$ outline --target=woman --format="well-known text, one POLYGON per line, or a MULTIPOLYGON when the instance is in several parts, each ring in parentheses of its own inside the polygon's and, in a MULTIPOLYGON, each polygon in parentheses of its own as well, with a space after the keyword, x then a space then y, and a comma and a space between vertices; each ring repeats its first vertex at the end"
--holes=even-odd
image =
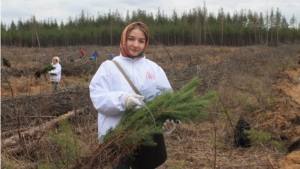
POLYGON ((50 75, 50 79, 52 83, 52 90, 54 93, 57 89, 57 86, 59 82, 61 79, 61 65, 59 63, 59 57, 56 56, 52 58, 52 66, 56 69, 49 71, 50 75))
MULTIPOLYGON (((107 61, 103 62, 91 81, 89 88, 90 88, 90 96, 94 106, 98 112, 98 136, 100 140, 107 132, 108 129, 117 127, 126 109, 131 109, 142 104, 141 100, 151 101, 158 95, 166 91, 173 91, 163 69, 155 63, 145 58, 145 53, 148 47, 150 38, 148 27, 143 23, 139 22, 135 22, 128 25, 124 30, 121 36, 120 51, 120 55, 113 58, 123 69, 140 93, 141 95, 136 94, 128 82, 120 71, 112 61, 107 61)), ((175 123, 168 123, 164 126, 164 130, 169 134, 175 129, 175 123)), ((126 162, 121 162, 115 168, 129 168, 129 164, 126 162)))

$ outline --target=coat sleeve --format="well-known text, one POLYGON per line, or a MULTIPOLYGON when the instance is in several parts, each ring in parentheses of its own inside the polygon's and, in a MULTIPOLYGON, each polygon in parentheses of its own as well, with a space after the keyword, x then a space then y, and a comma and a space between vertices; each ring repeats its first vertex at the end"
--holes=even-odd
POLYGON ((49 73, 59 74, 61 71, 61 66, 59 63, 55 68, 55 69, 50 71, 49 73))
POLYGON ((159 95, 163 92, 172 92, 172 88, 165 73, 161 67, 159 67, 158 70, 158 79, 160 80, 158 80, 156 88, 159 92, 157 95, 159 95))
POLYGON ((104 115, 108 115, 112 116, 114 115, 118 115, 124 112, 125 110, 124 105, 123 107, 124 99, 126 94, 125 92, 117 91, 111 91, 110 88, 113 84, 110 84, 110 78, 108 70, 108 62, 104 62, 100 67, 94 76, 89 86, 90 92, 90 96, 93 104, 96 110, 100 113, 104 115))

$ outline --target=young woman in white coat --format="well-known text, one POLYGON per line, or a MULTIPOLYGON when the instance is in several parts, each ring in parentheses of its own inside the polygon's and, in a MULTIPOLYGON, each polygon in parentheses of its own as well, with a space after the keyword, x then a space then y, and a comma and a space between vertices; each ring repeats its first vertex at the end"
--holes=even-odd
POLYGON ((62 69, 60 64, 59 63, 59 59, 60 61, 59 57, 55 56, 57 57, 53 57, 52 60, 52 66, 56 69, 49 71, 50 77, 50 79, 52 83, 52 90, 54 93, 57 89, 57 86, 61 79, 61 69, 62 69))
MULTIPOLYGON (((89 86, 91 99, 95 108, 98 112, 98 136, 100 140, 105 135, 110 128, 115 128, 119 123, 126 109, 131 109, 142 104, 141 100, 151 101, 163 92, 173 91, 163 69, 155 63, 147 59, 145 55, 149 44, 150 37, 148 28, 143 22, 135 22, 128 25, 124 30, 121 36, 120 49, 120 55, 113 58, 114 61, 118 62, 133 83, 141 94, 141 95, 136 94, 128 82, 120 71, 113 62, 109 60, 102 63, 100 67, 94 76, 89 86)), ((166 122, 167 124, 162 128, 169 134, 175 129, 175 124, 166 122)), ((125 161, 121 161, 118 166, 112 168, 118 169, 122 168, 129 169, 129 164, 125 161)))

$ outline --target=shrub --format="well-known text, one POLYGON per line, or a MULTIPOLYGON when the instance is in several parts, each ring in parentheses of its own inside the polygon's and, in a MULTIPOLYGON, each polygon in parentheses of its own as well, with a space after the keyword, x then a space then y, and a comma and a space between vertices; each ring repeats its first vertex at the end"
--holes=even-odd
POLYGON ((271 134, 267 132, 265 132, 261 130, 256 130, 252 128, 249 130, 245 130, 244 133, 248 134, 249 139, 250 138, 252 145, 257 146, 261 144, 267 145, 271 145, 276 147, 280 152, 285 152, 286 150, 285 146, 282 143, 275 140, 271 138, 271 134))
POLYGON ((250 138, 252 145, 256 146, 259 145, 261 144, 259 143, 266 144, 271 140, 271 134, 267 132, 265 132, 261 130, 256 130, 252 128, 249 130, 245 130, 244 133, 248 134, 248 138, 250 138))

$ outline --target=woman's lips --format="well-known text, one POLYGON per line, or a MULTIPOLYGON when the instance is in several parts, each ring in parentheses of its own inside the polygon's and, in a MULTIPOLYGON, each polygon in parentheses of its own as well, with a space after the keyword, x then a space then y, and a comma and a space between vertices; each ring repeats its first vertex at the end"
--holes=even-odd
POLYGON ((130 50, 133 52, 138 52, 138 50, 132 49, 130 50))

